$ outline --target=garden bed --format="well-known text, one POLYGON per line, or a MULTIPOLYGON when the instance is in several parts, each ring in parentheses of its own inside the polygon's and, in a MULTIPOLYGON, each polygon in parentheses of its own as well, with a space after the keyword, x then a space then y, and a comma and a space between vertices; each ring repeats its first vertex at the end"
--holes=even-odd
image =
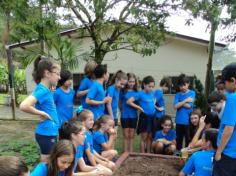
POLYGON ((116 161, 117 168, 114 174, 112 175, 117 176, 168 176, 177 176, 182 167, 184 163, 183 159, 179 157, 163 155, 150 154, 130 153, 125 153, 121 155, 121 157, 116 161))

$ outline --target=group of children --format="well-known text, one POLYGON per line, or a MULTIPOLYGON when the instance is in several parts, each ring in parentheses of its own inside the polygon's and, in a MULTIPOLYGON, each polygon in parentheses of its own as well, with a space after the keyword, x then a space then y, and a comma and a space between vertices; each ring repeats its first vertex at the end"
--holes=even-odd
POLYGON ((235 128, 236 118, 235 106, 236 100, 236 72, 232 68, 236 69, 236 65, 232 64, 224 69, 222 73, 227 93, 215 92, 208 97, 208 101, 211 111, 203 117, 199 109, 194 109, 195 92, 189 89, 190 81, 184 74, 180 75, 177 83, 179 90, 174 99, 174 107, 176 111, 175 124, 175 131, 171 116, 165 115, 165 102, 163 92, 168 86, 169 82, 163 79, 160 84, 162 89, 154 90, 155 84, 155 79, 151 76, 147 76, 142 79, 141 90, 138 90, 138 81, 136 76, 132 73, 125 73, 120 70, 114 75, 105 92, 104 85, 108 84, 109 74, 106 65, 97 64, 94 62, 88 62, 85 67, 85 75, 76 93, 72 88, 72 75, 69 71, 61 70, 59 65, 56 62, 44 57, 38 57, 34 64, 33 78, 37 85, 33 93, 21 103, 20 109, 29 113, 40 116, 40 121, 37 126, 35 132, 35 138, 40 147, 41 161, 30 174, 34 176, 38 175, 42 176, 103 175, 111 175, 116 166, 112 160, 118 153, 114 148, 115 141, 117 137, 118 117, 118 108, 120 113, 120 122, 123 130, 124 152, 133 152, 133 142, 136 130, 140 137, 140 152, 145 153, 145 152, 171 155, 179 151, 186 152, 191 156, 180 173, 180 176, 193 174, 204 176, 212 175, 213 159, 215 156, 214 172, 214 176, 223 175, 232 175, 236 173, 235 168, 231 166, 235 164, 236 156, 236 132, 235 128), (81 106, 76 109, 76 113, 73 112, 74 100, 79 97, 81 106), (230 161, 230 167, 222 161, 230 161), (59 86, 55 91, 51 91, 57 86, 57 82, 59 86), (217 135, 220 124, 218 139, 217 135), (182 147, 184 142, 185 148, 182 147))

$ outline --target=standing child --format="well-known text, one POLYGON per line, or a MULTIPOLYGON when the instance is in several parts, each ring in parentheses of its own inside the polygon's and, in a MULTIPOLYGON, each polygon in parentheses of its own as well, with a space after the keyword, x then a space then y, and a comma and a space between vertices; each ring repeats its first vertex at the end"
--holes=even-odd
POLYGON ((0 175, 3 176, 29 176, 29 172, 28 168, 23 159, 18 157, 12 156, 0 156, 0 175))
POLYGON ((65 121, 69 121, 73 116, 73 111, 74 97, 75 93, 72 87, 72 75, 70 71, 66 70, 62 70, 60 76, 61 78, 58 83, 60 87, 56 89, 55 93, 54 94, 54 100, 56 105, 58 117, 62 125, 65 121))
POLYGON ((76 96, 80 98, 80 102, 83 108, 87 108, 86 97, 89 90, 92 85, 93 82, 95 78, 94 73, 94 69, 96 68, 97 64, 95 61, 90 61, 86 63, 84 70, 84 74, 85 74, 83 79, 82 79, 78 90, 76 96))
POLYGON ((60 78, 60 66, 51 60, 47 58, 40 56, 35 60, 34 65, 33 77, 37 85, 37 86, 33 93, 29 96, 21 103, 20 108, 23 111, 36 115, 40 116, 40 121, 35 131, 36 140, 39 145, 41 152, 41 160, 46 161, 51 149, 56 142, 57 141, 58 129, 60 125, 52 93, 51 88, 56 86, 60 78))
MULTIPOLYGON (((189 159, 182 170, 179 174, 179 176, 183 176, 192 175, 194 172, 194 176, 212 176, 213 164, 213 162, 215 151, 217 148, 216 142, 217 138, 218 130, 216 129, 210 128, 205 131, 202 138, 203 144, 202 142, 202 147, 203 151, 199 151, 194 153, 189 159)), ((222 175, 220 176, 224 176, 226 175, 222 175)))
POLYGON ((93 147, 96 152, 105 158, 109 159, 110 160, 117 155, 117 151, 113 149, 114 143, 115 140, 117 136, 116 131, 113 127, 114 127, 114 123, 113 119, 109 116, 108 115, 104 115, 99 119, 98 119, 94 126, 93 143, 93 147), (109 134, 109 138, 108 136, 107 134, 109 134))
POLYGON ((126 103, 132 97, 136 97, 137 91, 137 80, 136 76, 132 73, 127 73, 128 81, 127 85, 123 91, 122 90, 120 95, 121 107, 121 125, 123 129, 123 135, 124 141, 123 139, 124 152, 133 152, 133 142, 135 134, 135 130, 137 125, 137 109, 136 109, 126 103))
POLYGON ((107 96, 110 97, 111 101, 106 105, 107 109, 106 107, 107 114, 111 116, 115 123, 115 127, 118 127, 117 111, 119 102, 120 90, 121 89, 126 85, 127 81, 127 76, 123 71, 119 70, 115 75, 112 80, 112 82, 110 86, 108 87, 107 92, 107 96))
POLYGON ((162 154, 173 155, 176 149, 176 133, 173 129, 173 123, 171 117, 167 115, 166 115, 161 118, 161 122, 162 130, 157 131, 154 138, 154 143, 153 141, 152 146, 154 153, 162 154))
POLYGON ((73 118, 73 120, 77 120, 81 121, 84 125, 86 130, 85 135, 86 133, 86 138, 85 143, 86 141, 89 147, 89 150, 86 150, 85 152, 87 156, 85 157, 92 166, 97 166, 95 165, 100 164, 112 170, 116 169, 115 168, 115 163, 114 163, 103 157, 94 150, 93 143, 93 134, 90 130, 93 128, 94 122, 93 118, 93 114, 90 110, 84 109, 78 113, 76 117, 73 118))
POLYGON ((195 92, 191 90, 189 90, 190 81, 189 80, 184 74, 182 74, 178 77, 178 81, 177 84, 179 88, 180 91, 175 95, 174 102, 174 107, 176 111, 176 129, 177 139, 176 137, 177 145, 177 150, 181 150, 182 148, 183 140, 185 137, 185 146, 188 146, 189 140, 189 118, 193 108, 193 104, 195 97, 195 92))
POLYGON ((137 93, 136 97, 131 97, 127 102, 127 104, 141 111, 141 113, 139 119, 137 133, 141 133, 141 136, 140 149, 142 153, 145 153, 145 149, 149 154, 151 150, 152 137, 155 127, 153 121, 154 121, 155 109, 155 98, 153 90, 155 85, 155 82, 153 77, 152 76, 148 76, 143 79, 142 84, 142 88, 143 90, 137 93), (137 101, 139 105, 135 104, 135 101, 137 101))
POLYGON ((96 79, 89 90, 87 95, 86 102, 88 105, 87 109, 91 110, 93 112, 94 116, 94 120, 96 123, 96 120, 100 118, 104 113, 105 108, 105 104, 111 101, 110 98, 111 97, 105 97, 105 92, 103 86, 103 84, 107 82, 109 78, 109 74, 107 70, 107 66, 105 65, 97 65, 94 71, 94 76, 95 74, 96 79))
POLYGON ((218 146, 215 157, 215 161, 213 175, 216 176, 231 176, 235 175, 236 171, 236 116, 236 63, 232 63, 228 65, 222 70, 222 78, 225 83, 225 88, 228 92, 225 106, 223 114, 221 120, 219 131, 217 142, 217 146, 218 146))
POLYGON ((48 162, 43 162, 38 164, 31 174, 31 176, 72 176, 73 172, 74 160, 75 153, 75 149, 72 143, 68 140, 61 140, 54 146, 49 157, 48 162))

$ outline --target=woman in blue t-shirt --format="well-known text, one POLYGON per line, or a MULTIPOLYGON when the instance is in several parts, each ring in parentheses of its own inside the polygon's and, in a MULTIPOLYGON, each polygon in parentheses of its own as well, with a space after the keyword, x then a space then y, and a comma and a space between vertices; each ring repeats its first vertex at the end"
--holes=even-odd
POLYGON ((95 67, 96 69, 97 63, 94 61, 91 61, 87 62, 84 68, 84 76, 80 83, 80 85, 77 92, 76 96, 79 98, 80 98, 80 104, 81 104, 83 108, 87 108, 86 99, 87 94, 95 78, 94 73, 95 67))
POLYGON ((151 152, 151 148, 152 138, 153 129, 155 129, 154 123, 153 123, 156 110, 155 107, 155 96, 153 91, 155 84, 154 78, 152 76, 148 76, 143 79, 142 84, 142 91, 139 91, 135 97, 131 97, 127 102, 127 104, 138 110, 142 111, 141 112, 139 119, 137 131, 138 134, 141 134, 140 151, 144 154, 146 150, 149 154, 151 152))
POLYGON ((46 161, 51 149, 56 142, 57 141, 58 129, 60 126, 60 121, 59 121, 53 97, 52 88, 55 88, 60 78, 60 66, 52 60, 41 56, 40 56, 34 61, 34 66, 33 77, 37 85, 33 93, 29 96, 21 103, 20 108, 23 111, 39 116, 40 120, 35 131, 36 140, 39 145, 41 153, 41 161, 46 161))
POLYGON ((58 117, 60 121, 60 124, 62 124, 65 122, 70 120, 73 116, 73 111, 74 97, 75 93, 72 87, 72 75, 70 71, 66 70, 62 70, 60 76, 61 78, 58 83, 60 87, 56 89, 55 93, 54 94, 54 100, 56 105, 58 117))
POLYGON ((48 162, 42 162, 38 164, 30 175, 33 176, 72 176, 73 174, 74 159, 75 153, 75 149, 73 145, 73 143, 68 140, 61 140, 54 146, 49 157, 48 162))
POLYGON ((213 163, 215 152, 215 151, 217 148, 217 140, 218 130, 213 128, 210 128, 205 131, 202 138, 202 151, 200 151, 193 153, 193 155, 189 158, 181 172, 180 171, 179 176, 181 176, 192 175, 194 172, 194 176, 212 176, 213 170, 213 163))
POLYGON ((154 153, 171 155, 174 154, 174 153, 176 149, 176 133, 173 129, 173 123, 171 117, 167 115, 166 115, 161 118, 161 122, 162 130, 157 131, 155 135, 154 140, 152 144, 152 146, 154 153))
POLYGON ((121 110, 121 114, 120 118, 121 122, 121 125, 123 129, 123 138, 124 138, 123 142, 123 146, 124 152, 133 152, 133 142, 135 134, 135 130, 137 125, 137 109, 136 109, 131 106, 127 104, 128 99, 132 97, 136 97, 137 91, 137 80, 136 76, 132 73, 128 73, 127 75, 128 77, 128 81, 127 85, 124 90, 122 90, 120 94, 121 110))

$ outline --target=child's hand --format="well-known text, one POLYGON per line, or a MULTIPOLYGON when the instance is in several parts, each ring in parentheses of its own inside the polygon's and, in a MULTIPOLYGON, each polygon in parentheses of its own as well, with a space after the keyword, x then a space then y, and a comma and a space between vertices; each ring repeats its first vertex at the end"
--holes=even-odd
POLYGON ((184 100, 187 104, 188 103, 193 102, 193 98, 189 97, 184 100))
POLYGON ((204 117, 203 115, 200 119, 199 123, 199 127, 200 129, 204 129, 205 127, 205 122, 206 114, 204 117))
POLYGON ((103 102, 104 104, 109 103, 111 102, 112 98, 109 96, 108 96, 104 98, 103 102))
POLYGON ((139 109, 143 114, 144 112, 144 111, 142 107, 140 107, 139 109))
POLYGON ((163 107, 157 107, 156 105, 156 109, 161 112, 165 110, 164 109, 163 107))
POLYGON ((46 112, 42 111, 41 110, 41 115, 40 116, 42 120, 52 120, 52 119, 46 112))
POLYGON ((116 130, 114 128, 110 128, 108 131, 109 134, 116 134, 116 130))

